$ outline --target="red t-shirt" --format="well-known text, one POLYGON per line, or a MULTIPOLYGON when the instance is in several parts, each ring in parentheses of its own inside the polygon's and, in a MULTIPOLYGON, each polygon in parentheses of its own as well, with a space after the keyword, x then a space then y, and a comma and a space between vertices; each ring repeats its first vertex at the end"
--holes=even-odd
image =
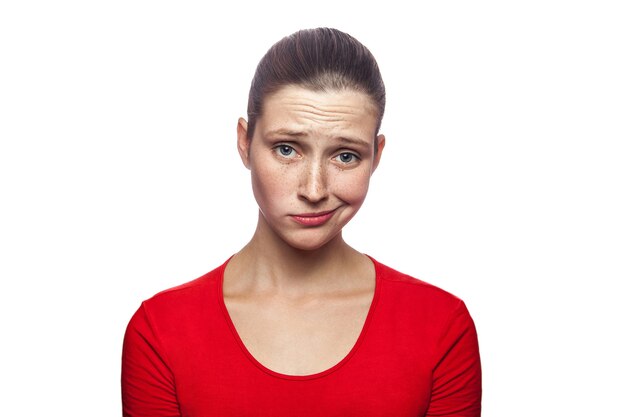
POLYGON ((239 337, 225 307, 222 291, 223 274, 226 263, 196 280, 160 293, 143 303, 129 323, 124 340, 122 363, 122 395, 124 416, 151 416, 230 417, 265 416, 278 417, 337 416, 380 417, 453 416, 480 417, 481 401, 481 371, 477 338, 473 322, 463 302, 454 296, 436 287, 396 271, 373 260, 376 272, 376 286, 373 300, 360 336, 346 357, 329 369, 312 375, 294 376, 277 373, 265 367, 250 354, 239 337))

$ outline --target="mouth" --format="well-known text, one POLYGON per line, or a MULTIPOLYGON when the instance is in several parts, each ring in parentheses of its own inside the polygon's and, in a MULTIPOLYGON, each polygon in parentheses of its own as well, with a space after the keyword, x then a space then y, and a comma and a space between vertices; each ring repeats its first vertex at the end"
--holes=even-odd
POLYGON ((298 223, 307 226, 320 226, 324 224, 331 219, 337 209, 332 210, 328 211, 313 213, 306 213, 294 215, 291 215, 291 218, 298 223))

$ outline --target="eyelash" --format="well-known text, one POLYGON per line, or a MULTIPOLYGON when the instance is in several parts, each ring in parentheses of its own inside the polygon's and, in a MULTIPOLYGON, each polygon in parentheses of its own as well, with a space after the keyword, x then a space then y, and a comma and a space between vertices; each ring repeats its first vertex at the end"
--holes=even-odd
POLYGON ((292 146, 285 144, 280 144, 276 146, 275 145, 274 151, 280 156, 284 158, 291 159, 292 157, 292 153, 296 152, 294 148, 292 146), (282 152, 283 150, 287 150, 291 152, 287 155, 282 152))
MULTIPOLYGON (((291 145, 285 144, 279 144, 274 147, 274 151, 278 154, 277 155, 286 159, 293 159, 297 154, 295 149, 291 145), (289 152, 284 154, 283 151, 289 152)), ((344 165, 348 165, 360 160, 361 159, 357 154, 353 152, 346 152, 341 152, 333 158, 339 162, 344 165), (350 157, 350 161, 341 161, 342 157, 350 157)))
POLYGON ((359 156, 352 152, 341 152, 335 157, 340 163, 345 164, 350 164, 360 160, 359 156), (342 161, 341 158, 343 156, 349 156, 351 159, 348 161, 342 161))

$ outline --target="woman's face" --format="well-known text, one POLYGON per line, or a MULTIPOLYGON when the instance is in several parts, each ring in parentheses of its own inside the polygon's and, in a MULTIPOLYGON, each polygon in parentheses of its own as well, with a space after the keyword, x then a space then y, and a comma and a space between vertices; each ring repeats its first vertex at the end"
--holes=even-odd
POLYGON ((305 250, 317 249, 341 234, 342 228, 359 210, 367 194, 370 178, 378 163, 385 144, 384 136, 376 136, 377 115, 375 106, 366 94, 355 91, 316 92, 297 86, 286 86, 265 99, 262 116, 257 119, 253 139, 247 140, 247 123, 241 118, 238 127, 238 148, 245 166, 251 170, 253 192, 261 212, 260 221, 265 222, 271 231, 292 247, 305 250), (378 141, 378 152, 374 155, 374 141, 378 141))

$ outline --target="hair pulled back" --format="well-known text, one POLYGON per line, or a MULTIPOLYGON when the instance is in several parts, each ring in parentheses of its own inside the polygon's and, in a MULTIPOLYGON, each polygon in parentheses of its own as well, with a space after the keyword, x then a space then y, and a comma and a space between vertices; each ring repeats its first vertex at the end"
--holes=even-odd
POLYGON ((376 60, 368 49, 356 39, 346 33, 330 28, 317 28, 298 31, 284 38, 272 46, 259 62, 250 87, 247 112, 248 116, 248 139, 253 136, 257 118, 263 114, 264 99, 281 88, 290 85, 296 85, 315 91, 331 91, 352 90, 364 93, 370 97, 378 112, 377 133, 380 128, 385 106, 385 87, 376 60))

